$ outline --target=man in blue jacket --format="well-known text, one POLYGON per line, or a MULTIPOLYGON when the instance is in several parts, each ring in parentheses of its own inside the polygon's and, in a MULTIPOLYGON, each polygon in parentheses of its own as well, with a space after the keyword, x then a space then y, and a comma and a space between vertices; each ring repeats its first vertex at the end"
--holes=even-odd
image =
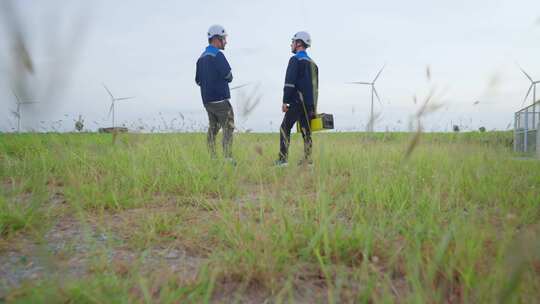
POLYGON ((223 153, 225 158, 234 163, 232 156, 232 148, 234 125, 234 113, 230 101, 230 93, 229 84, 233 79, 230 65, 221 50, 224 50, 227 43, 227 34, 224 28, 219 25, 212 25, 208 31, 208 40, 209 44, 197 62, 195 81, 200 87, 203 104, 207 112, 209 120, 209 126, 207 138, 209 150, 213 158, 216 154, 215 147, 215 142, 217 134, 222 127, 223 129, 223 153))
POLYGON ((295 54, 289 61, 286 73, 282 109, 285 115, 280 128, 280 148, 279 159, 274 163, 278 166, 288 166, 288 152, 291 130, 295 123, 300 123, 304 144, 304 158, 300 161, 299 165, 308 164, 312 164, 311 154, 312 150, 312 142, 309 121, 315 117, 318 94, 318 68, 314 61, 306 54, 306 49, 311 46, 311 38, 308 32, 298 32, 292 37, 291 51, 295 54))

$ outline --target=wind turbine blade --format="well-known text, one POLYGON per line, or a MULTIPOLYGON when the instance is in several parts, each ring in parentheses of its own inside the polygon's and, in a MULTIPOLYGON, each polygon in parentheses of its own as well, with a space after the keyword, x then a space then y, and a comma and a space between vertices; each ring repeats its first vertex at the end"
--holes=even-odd
POLYGON ((525 104, 526 101, 534 86, 534 84, 530 84, 532 85, 530 86, 524 99, 522 105, 525 104))
POLYGON ((232 87, 230 90, 234 90, 242 88, 247 86, 251 84, 252 83, 246 83, 244 84, 232 87))
POLYGON ((386 64, 385 63, 376 76, 373 81, 373 83, 375 83, 381 74, 382 72, 385 68, 386 64))
POLYGON ((16 118, 20 118, 20 114, 16 111, 11 110, 11 112, 16 118))
POLYGON ((374 85, 373 87, 373 91, 378 100, 381 105, 382 105, 382 102, 379 96, 375 87, 374 85))
POLYGON ((115 97, 115 101, 119 101, 132 99, 136 98, 133 96, 131 97, 116 98, 115 97))
POLYGON ((365 82, 347 82, 347 84, 358 84, 367 85, 371 85, 371 83, 365 82))
POLYGON ((105 84, 102 84, 105 89, 108 93, 111 98, 111 99, 115 99, 113 95, 110 90, 109 90, 105 84))
POLYGON ((525 71, 522 67, 518 65, 519 68, 526 77, 532 82, 534 82, 531 76, 526 72, 525 71))

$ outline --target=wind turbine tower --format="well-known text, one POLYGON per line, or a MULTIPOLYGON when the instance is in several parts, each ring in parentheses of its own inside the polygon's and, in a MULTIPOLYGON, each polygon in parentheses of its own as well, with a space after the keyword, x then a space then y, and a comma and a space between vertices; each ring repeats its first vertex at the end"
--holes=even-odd
POLYGON ((112 128, 115 128, 115 103, 118 101, 123 101, 135 98, 136 97, 130 96, 132 97, 126 97, 116 98, 111 92, 105 84, 103 84, 104 89, 106 90, 109 95, 111 99, 111 104, 108 115, 111 116, 112 113, 112 128))
POLYGON ((19 96, 17 95, 15 91, 12 91, 16 99, 16 102, 17 106, 16 111, 12 111, 12 113, 17 119, 17 133, 20 133, 21 122, 22 118, 22 106, 24 105, 31 104, 35 104, 36 102, 29 101, 25 101, 21 100, 19 96))
POLYGON ((375 118, 374 113, 374 97, 376 97, 378 101, 382 104, 381 100, 375 86, 376 82, 385 68, 385 64, 379 71, 373 80, 374 81, 368 82, 349 82, 349 84, 354 84, 367 85, 371 87, 371 101, 370 118, 370 122, 368 125, 368 132, 372 132, 375 118))

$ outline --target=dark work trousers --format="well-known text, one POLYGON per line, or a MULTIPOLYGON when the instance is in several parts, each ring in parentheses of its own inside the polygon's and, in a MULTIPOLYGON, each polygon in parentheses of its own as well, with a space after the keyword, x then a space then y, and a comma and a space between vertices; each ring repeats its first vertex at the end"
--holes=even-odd
POLYGON ((308 115, 305 108, 300 104, 296 103, 291 105, 285 115, 280 128, 280 160, 287 161, 288 157, 288 150, 290 142, 290 138, 291 130, 295 123, 300 123, 302 135, 304 142, 304 159, 310 159, 311 157, 312 145, 311 132, 308 121, 309 121, 308 115))
POLYGON ((225 158, 231 158, 232 154, 233 132, 235 127, 234 122, 234 112, 229 100, 216 103, 207 103, 204 105, 207 111, 209 122, 209 127, 207 137, 208 147, 212 157, 216 157, 216 152, 215 145, 216 137, 220 129, 223 128, 223 139, 222 143, 223 147, 223 153, 225 158))

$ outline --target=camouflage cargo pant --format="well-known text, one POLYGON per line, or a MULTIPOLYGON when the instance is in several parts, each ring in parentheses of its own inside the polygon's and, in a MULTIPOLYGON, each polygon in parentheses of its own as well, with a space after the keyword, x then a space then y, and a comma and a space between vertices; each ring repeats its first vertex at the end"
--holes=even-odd
POLYGON ((215 145, 216 137, 220 129, 223 128, 223 138, 222 142, 223 148, 223 153, 225 158, 231 158, 232 154, 233 132, 235 127, 234 122, 234 112, 229 100, 224 100, 226 101, 215 103, 207 103, 205 106, 209 120, 209 127, 207 137, 208 147, 212 157, 216 157, 216 152, 215 145))

